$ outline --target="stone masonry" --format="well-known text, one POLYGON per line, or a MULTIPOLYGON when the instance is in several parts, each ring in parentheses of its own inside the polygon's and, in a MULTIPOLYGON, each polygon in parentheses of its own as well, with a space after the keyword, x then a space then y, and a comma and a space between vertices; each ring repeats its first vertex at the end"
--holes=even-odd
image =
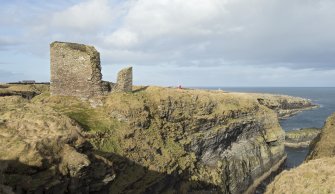
POLYGON ((50 89, 51 95, 70 96, 75 96, 83 98, 88 98, 96 96, 99 96, 103 94, 101 69, 100 62, 100 55, 94 47, 75 43, 57 42, 50 43, 51 74, 50 89))
POLYGON ((120 92, 130 92, 132 91, 133 79, 132 71, 132 67, 127 67, 129 68, 125 68, 120 71, 119 72, 117 76, 117 82, 115 87, 115 91, 120 92))

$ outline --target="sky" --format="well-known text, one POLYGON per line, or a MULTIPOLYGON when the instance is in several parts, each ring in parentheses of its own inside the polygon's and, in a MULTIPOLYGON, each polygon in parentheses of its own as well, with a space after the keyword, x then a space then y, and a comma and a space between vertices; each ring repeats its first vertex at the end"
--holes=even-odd
POLYGON ((0 0, 0 82, 7 82, 24 80, 49 81, 50 67, 49 44, 54 41, 76 42, 94 46, 100 52, 103 80, 115 81, 117 72, 124 67, 133 66, 134 76, 134 84, 140 85, 185 86, 215 86, 226 87, 245 86, 264 87, 275 86, 279 87, 298 86, 306 87, 310 86, 323 87, 335 86, 335 0, 329 0, 80 0, 0 0))

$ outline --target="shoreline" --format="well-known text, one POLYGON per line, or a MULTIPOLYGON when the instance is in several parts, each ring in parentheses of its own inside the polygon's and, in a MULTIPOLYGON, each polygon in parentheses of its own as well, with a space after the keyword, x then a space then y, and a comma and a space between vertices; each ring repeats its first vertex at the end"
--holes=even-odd
POLYGON ((288 110, 292 112, 290 113, 286 113, 285 115, 281 116, 278 117, 280 121, 281 120, 286 120, 296 115, 305 111, 316 109, 320 108, 322 106, 318 104, 313 104, 313 105, 308 107, 296 109, 295 109, 288 110))

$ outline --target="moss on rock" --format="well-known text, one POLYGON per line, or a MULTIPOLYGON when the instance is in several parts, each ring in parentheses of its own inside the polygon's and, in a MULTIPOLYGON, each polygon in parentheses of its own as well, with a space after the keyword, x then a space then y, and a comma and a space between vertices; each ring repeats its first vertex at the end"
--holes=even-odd
POLYGON ((318 135, 321 131, 320 129, 312 128, 306 128, 302 129, 289 131, 286 132, 285 137, 285 146, 290 147, 296 148, 303 147, 309 147, 309 146, 311 143, 318 135))

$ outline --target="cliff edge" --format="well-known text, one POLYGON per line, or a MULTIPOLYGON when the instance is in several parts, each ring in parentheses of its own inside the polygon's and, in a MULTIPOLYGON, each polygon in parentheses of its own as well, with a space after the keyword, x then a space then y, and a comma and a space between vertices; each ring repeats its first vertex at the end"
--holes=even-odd
MULTIPOLYGON (((26 99, 19 94, 0 97, 0 134, 1 146, 0 153, 1 167, 0 171, 1 183, 11 187, 13 191, 28 192, 36 191, 49 192, 56 188, 63 193, 74 193, 77 188, 83 193, 165 193, 192 193, 196 192, 227 193, 250 192, 258 183, 283 162, 286 157, 284 150, 284 133, 278 122, 278 109, 263 103, 254 95, 213 91, 178 89, 155 87, 135 87, 133 93, 112 93, 106 96, 84 101, 75 97, 51 96, 47 88, 40 88, 34 98, 26 99), (96 106, 91 106, 95 101, 102 102, 96 106)), ((306 103, 297 98, 292 104, 306 103)), ((16 91, 12 88, 18 86, 8 86, 5 90, 16 91)), ((273 96, 272 101, 284 98, 273 96)), ((20 86, 29 91, 29 86, 20 86)))

